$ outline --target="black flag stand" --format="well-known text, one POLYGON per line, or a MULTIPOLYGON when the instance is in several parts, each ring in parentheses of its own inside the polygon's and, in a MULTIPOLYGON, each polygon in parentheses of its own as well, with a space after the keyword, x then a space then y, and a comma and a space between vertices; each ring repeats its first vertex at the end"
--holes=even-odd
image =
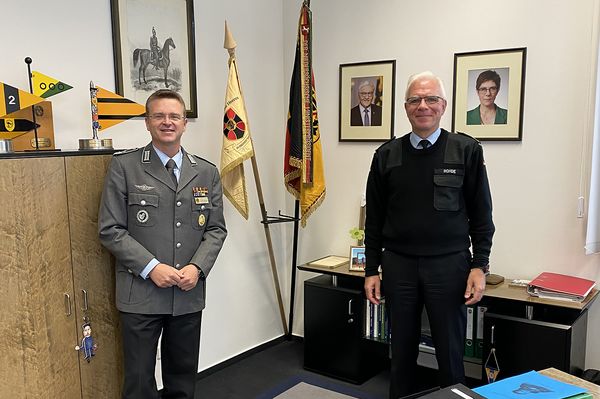
MULTIPOLYGON (((39 146, 37 126, 36 120, 35 105, 32 105, 32 117, 34 128, 35 150, 39 152, 39 146)), ((28 78, 30 93, 32 94, 34 93, 33 88, 32 79, 31 66, 32 60, 30 57, 26 57, 23 61, 27 64, 28 72, 28 78)))
POLYGON ((300 219, 299 214, 300 203, 299 200, 295 200, 295 208, 293 217, 282 214, 280 210, 277 217, 269 216, 268 215, 266 220, 261 221, 262 224, 268 224, 294 222, 293 248, 291 265, 292 267, 290 302, 289 310, 288 325, 289 326, 286 333, 286 340, 291 340, 292 336, 294 306, 295 290, 295 285, 297 262, 298 234, 299 227, 298 223, 300 219))

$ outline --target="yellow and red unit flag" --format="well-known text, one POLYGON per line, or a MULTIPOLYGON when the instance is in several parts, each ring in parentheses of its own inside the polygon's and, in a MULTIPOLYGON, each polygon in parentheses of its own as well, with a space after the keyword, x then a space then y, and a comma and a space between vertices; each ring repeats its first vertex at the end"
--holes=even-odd
POLYGON ((221 176, 223 191, 225 195, 246 220, 249 215, 249 210, 243 163, 254 155, 253 145, 248 124, 248 120, 239 78, 236 59, 234 54, 235 42, 225 24, 225 47, 230 51, 228 80, 225 98, 223 128, 223 137, 221 159, 221 176))
POLYGON ((284 178, 286 189, 300 202, 301 214, 301 226, 305 227, 307 219, 322 202, 325 196, 325 184, 323 160, 317 109, 316 95, 312 67, 312 55, 311 38, 312 34, 311 11, 305 0, 301 9, 298 30, 295 60, 291 82, 288 118, 287 122, 284 164, 284 178))
POLYGON ((145 114, 145 106, 132 101, 96 85, 97 90, 98 116, 99 130, 104 130, 131 118, 145 114))
POLYGON ((31 77, 32 75, 33 90, 34 94, 43 98, 47 98, 52 96, 63 92, 72 88, 73 87, 69 85, 56 79, 43 74, 37 71, 33 71, 31 77))
POLYGON ((4 83, 0 82, 0 117, 4 116, 44 101, 44 99, 11 86, 4 83))

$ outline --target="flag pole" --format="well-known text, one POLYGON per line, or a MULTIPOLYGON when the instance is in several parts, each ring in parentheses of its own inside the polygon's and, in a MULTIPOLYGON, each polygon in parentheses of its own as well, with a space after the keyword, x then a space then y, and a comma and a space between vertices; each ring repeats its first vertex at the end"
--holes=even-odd
MULTIPOLYGON (((274 255, 268 219, 261 186, 257 163, 255 154, 251 158, 253 171, 261 212, 263 226, 268 249, 272 274, 279 306, 280 315, 284 331, 285 336, 289 336, 291 329, 288 331, 283 303, 277 270, 276 261, 274 255)), ((290 324, 292 315, 290 308, 290 324)))
MULTIPOLYGON (((279 280, 270 231, 268 218, 264 201, 263 193, 253 143, 251 143, 253 148, 253 154, 251 157, 252 166, 256 188, 260 206, 263 226, 268 250, 272 275, 279 307, 279 311, 285 336, 289 336, 285 315, 279 280)), ((235 50, 236 44, 225 20, 225 41, 224 46, 228 51, 230 57, 230 61, 235 58, 235 50)), ((249 121, 245 120, 246 124, 249 132, 249 121)), ((239 90, 243 97, 241 85, 239 85, 239 90)))
MULTIPOLYGON (((35 148, 36 151, 39 151, 39 146, 38 133, 36 119, 35 105, 36 104, 32 105, 32 118, 34 126, 34 130, 35 148)), ((28 79, 30 91, 31 94, 35 93, 34 92, 32 83, 32 79, 31 66, 32 60, 30 57, 26 57, 23 61, 27 64, 28 74, 28 79)))
POLYGON ((294 299, 295 301, 296 275, 297 263, 298 241, 299 230, 300 210, 300 201, 295 199, 294 218, 294 224, 292 258, 292 268, 290 300, 289 315, 289 331, 293 331, 294 299))

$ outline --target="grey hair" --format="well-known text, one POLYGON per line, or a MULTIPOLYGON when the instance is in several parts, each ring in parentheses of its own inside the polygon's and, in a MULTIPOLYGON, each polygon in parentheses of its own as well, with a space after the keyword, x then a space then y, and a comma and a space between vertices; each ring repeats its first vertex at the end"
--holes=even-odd
POLYGON ((443 82, 440 78, 429 71, 424 71, 410 76, 407 83, 405 95, 405 100, 408 99, 409 93, 410 88, 413 83, 420 80, 434 80, 438 83, 440 90, 441 97, 446 100, 446 94, 443 82))
POLYGON ((375 85, 369 80, 365 80, 361 82, 358 87, 358 91, 360 92, 360 91, 363 87, 370 86, 373 90, 375 89, 375 85))

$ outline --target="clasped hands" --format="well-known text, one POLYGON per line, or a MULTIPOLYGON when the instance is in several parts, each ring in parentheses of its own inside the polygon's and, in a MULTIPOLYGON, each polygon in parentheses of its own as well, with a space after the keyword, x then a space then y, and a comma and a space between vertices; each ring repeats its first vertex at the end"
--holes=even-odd
POLYGON ((149 274, 149 276, 156 285, 161 288, 167 288, 177 286, 183 291, 189 291, 195 287, 199 278, 199 272, 195 265, 189 264, 179 270, 173 267, 163 263, 160 263, 155 266, 149 274))

